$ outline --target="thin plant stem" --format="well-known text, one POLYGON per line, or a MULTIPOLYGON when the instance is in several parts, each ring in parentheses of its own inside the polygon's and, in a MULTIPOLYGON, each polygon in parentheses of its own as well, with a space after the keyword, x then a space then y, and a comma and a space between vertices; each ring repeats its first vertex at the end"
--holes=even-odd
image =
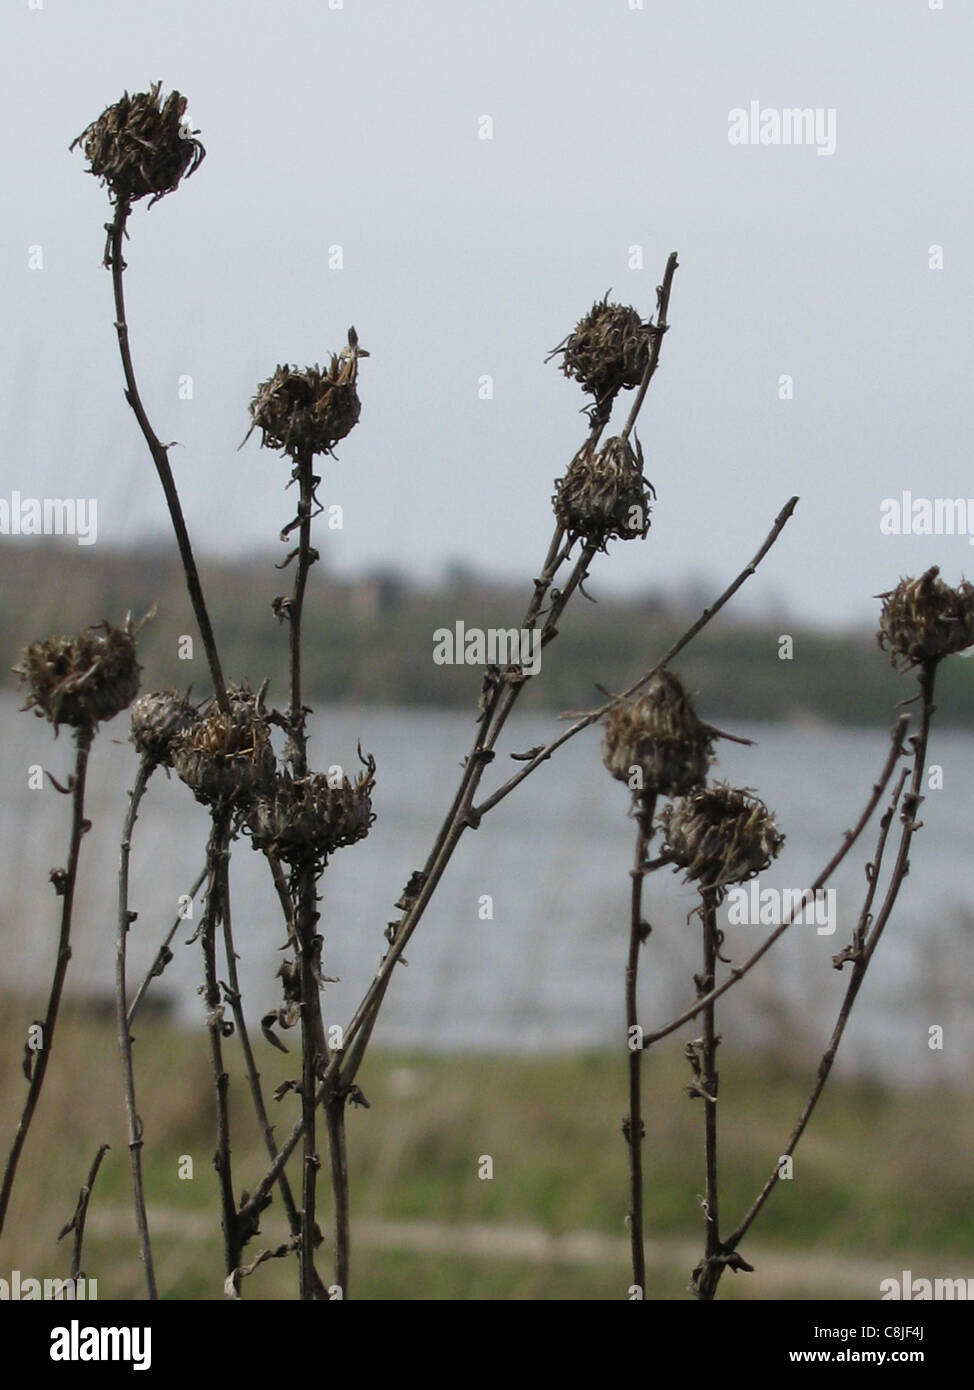
POLYGON ((168 447, 161 443, 150 423, 139 393, 131 354, 124 299, 123 277, 125 266, 122 251, 130 205, 120 200, 116 206, 113 222, 106 227, 109 233, 108 264, 112 272, 115 309, 115 324, 126 386, 126 398, 135 415, 161 482, 171 519, 183 567, 186 585, 204 646, 217 701, 223 712, 229 712, 229 702, 217 648, 177 490, 168 458, 168 447))
POLYGON ((667 315, 673 277, 678 266, 677 253, 673 252, 668 258, 661 285, 657 289, 657 322, 648 362, 621 436, 624 440, 628 438, 635 425, 650 383, 658 365, 662 341, 668 328, 667 315))
POLYGON ((815 893, 821 889, 848 854, 861 835, 876 809, 902 752, 904 735, 909 721, 909 715, 904 714, 893 729, 889 753, 879 780, 873 787, 869 800, 853 830, 845 832, 843 843, 835 853, 810 887, 803 892, 799 904, 784 915, 783 920, 744 964, 731 970, 726 980, 703 995, 667 1024, 644 1036, 643 1046, 648 1048, 661 1040, 695 1017, 709 1004, 720 997, 749 972, 792 924, 795 918, 814 897, 815 893))
POLYGON ((241 1223, 237 1213, 233 1192, 228 1094, 229 1078, 224 1066, 222 1051, 223 1012, 216 968, 215 932, 217 923, 223 910, 222 898, 223 868, 220 861, 226 856, 229 837, 229 812, 221 808, 214 811, 207 853, 208 873, 207 895, 201 931, 208 1031, 217 1115, 217 1146, 213 1161, 219 1180, 224 1240, 225 1273, 228 1277, 240 1265, 241 1243, 241 1223))
POLYGON ((493 809, 555 752, 576 735, 600 720, 620 702, 633 696, 678 655, 718 613, 756 571, 758 566, 773 546, 793 513, 800 498, 793 496, 779 513, 770 532, 756 554, 735 579, 653 666, 620 695, 576 718, 570 727, 526 761, 519 771, 475 808, 475 815, 481 817, 493 809))
POLYGON ((334 1214, 335 1240, 335 1281, 344 1300, 348 1297, 350 1249, 349 1187, 345 1127, 346 1094, 341 1094, 332 1098, 324 1108, 326 1123, 328 1129, 334 1214))
POLYGON ((105 1155, 111 1146, 104 1142, 99 1148, 92 1162, 85 1182, 81 1187, 74 1214, 69 1222, 63 1227, 58 1236, 58 1242, 70 1232, 74 1231, 74 1239, 72 1245, 71 1280, 76 1281, 83 1277, 81 1269, 84 1237, 88 1210, 93 1187, 105 1155))
POLYGON ((153 759, 144 757, 140 762, 124 822, 120 850, 115 967, 115 992, 117 1032, 123 1075, 123 1096, 125 1107, 134 1205, 141 1257, 144 1267, 148 1296, 151 1301, 158 1297, 145 1199, 142 1170, 143 1126, 137 1111, 132 1042, 127 1005, 126 966, 128 931, 136 915, 129 910, 129 868, 132 837, 142 799, 155 766, 153 759))
MULTIPOLYGON (((706 1187, 704 1203, 705 1223, 705 1242, 704 1259, 694 1272, 692 1287, 697 1297, 706 1300, 712 1299, 719 1279, 720 1266, 714 1263, 720 1251, 719 1219, 717 1112, 719 1079, 716 1062, 716 1053, 720 1038, 716 1031, 716 1002, 712 999, 703 1008, 703 1035, 699 1044, 689 1044, 687 1048, 697 1050, 694 1064, 700 1068, 695 1093, 703 1098, 704 1113, 706 1187)), ((719 934, 716 921, 717 901, 715 889, 703 889, 701 895, 702 902, 701 915, 703 930, 703 968, 698 980, 698 992, 704 996, 714 989, 719 946, 719 934)))
MULTIPOLYGON (((493 754, 485 748, 486 737, 481 724, 472 750, 465 763, 463 780, 447 819, 441 827, 425 871, 423 885, 399 926, 393 942, 345 1032, 345 1050, 333 1056, 316 1094, 316 1104, 326 1100, 339 1084, 338 1073, 348 1085, 356 1074, 395 965, 411 932, 418 922, 466 824, 479 825, 481 819, 565 742, 603 717, 615 705, 638 691, 685 647, 727 603, 754 572, 775 543, 796 508, 799 498, 795 496, 782 508, 763 543, 747 565, 717 599, 650 670, 637 680, 625 693, 578 719, 572 726, 529 761, 497 791, 474 807, 470 791, 476 766, 493 754)), ((302 1128, 298 1123, 282 1145, 277 1159, 262 1179, 250 1201, 257 1202, 271 1189, 278 1173, 300 1140, 302 1128)), ((549 562, 558 555, 558 535, 549 549, 549 562)), ((879 788, 867 811, 870 816, 881 793, 879 788)), ((851 845, 852 840, 835 858, 836 866, 851 845)), ((688 1019, 698 1011, 696 1004, 687 1013, 688 1019)), ((891 755, 888 779, 895 758, 891 755)))
MULTIPOLYGON (((933 701, 937 662, 928 662, 920 671, 921 711, 920 729, 914 740, 913 764, 909 790, 904 798, 901 816, 902 826, 897 854, 882 905, 870 927, 870 914, 892 820, 907 774, 905 770, 894 792, 889 809, 883 819, 877 849, 868 871, 868 889, 851 946, 834 961, 837 966, 851 959, 852 972, 829 1043, 819 1065, 814 1083, 782 1154, 789 1156, 794 1153, 830 1075, 839 1046, 864 977, 892 911, 909 867, 909 855, 913 837, 920 826, 915 816, 922 799, 922 787, 931 723, 935 708, 933 701)), ((745 1216, 725 1243, 732 1250, 740 1243, 773 1191, 781 1175, 777 1165, 745 1216)))
POLYGON ((634 1285, 645 1294, 645 1255, 644 1244, 642 1146, 645 1130, 642 1114, 641 1081, 642 1048, 638 1040, 638 1010, 637 993, 640 950, 645 938, 642 899, 644 881, 648 871, 647 850, 653 834, 656 794, 640 795, 636 811, 637 831, 634 864, 631 874, 630 924, 629 944, 625 983, 628 1062, 629 1112, 623 1128, 628 1148, 630 1179, 630 1199, 628 1217, 634 1285))
POLYGON ((316 1191, 320 1159, 317 1152, 315 1093, 317 1087, 321 1020, 319 991, 315 957, 315 882, 313 866, 302 866, 296 871, 298 877, 297 926, 300 951, 299 959, 302 1002, 302 1078, 301 1084, 303 1148, 303 1175, 302 1190, 300 1284, 302 1300, 314 1300, 318 1286, 315 1265, 315 1249, 320 1238, 316 1221, 316 1191))
MULTIPOLYGON (((186 919, 178 914, 157 952, 154 962, 143 978, 128 1010, 128 1023, 130 1027, 139 1008, 154 978, 161 976, 172 957, 170 946, 175 934, 186 919)), ((192 902, 207 879, 208 868, 204 865, 186 896, 192 902)))
POLYGON ((770 1196, 781 1176, 781 1159, 793 1155, 829 1077, 851 1008, 865 972, 863 964, 862 935, 868 919, 895 809, 899 802, 909 770, 904 769, 892 795, 889 808, 882 818, 878 847, 872 863, 866 898, 857 924, 854 943, 850 954, 854 964, 854 969, 827 1047, 821 1059, 811 1091, 803 1106, 786 1144, 772 1173, 746 1214, 726 1242, 727 1248, 732 1249, 741 1241, 770 1196))
MULTIPOLYGON (((228 983, 223 986, 224 997, 228 999, 243 1054, 254 1111, 259 1122, 269 1156, 273 1161, 278 1152, 272 1124, 269 1119, 263 1094, 260 1075, 251 1043, 242 1000, 232 928, 229 883, 229 855, 221 859, 221 903, 224 946, 227 964, 228 983)), ((292 1236, 300 1234, 300 1218, 286 1173, 281 1172, 278 1185, 292 1236)))
POLYGON ((29 1068, 29 1086, 18 1127, 7 1158, 0 1193, 0 1234, 3 1229, 20 1158, 40 1096, 52 1049, 63 989, 71 954, 70 941, 74 900, 81 844, 84 835, 90 827, 84 815, 84 802, 88 762, 93 736, 92 728, 77 728, 75 735, 76 750, 75 767, 70 787, 72 802, 72 818, 67 867, 56 879, 56 887, 62 898, 61 918, 56 962, 41 1037, 41 1048, 26 1054, 32 1063, 29 1068))
POLYGON ((295 776, 303 776, 307 770, 306 753, 305 716, 302 694, 301 648, 303 608, 309 569, 318 556, 311 547, 311 532, 315 481, 312 465, 312 456, 306 453, 297 460, 295 471, 299 485, 298 519, 300 525, 296 575, 291 603, 288 610, 290 633, 289 641, 290 663, 290 735, 289 754, 295 776))
MULTIPOLYGON (((315 1265, 315 1250, 320 1237, 316 1221, 317 1179, 320 1163, 317 1147, 315 1094, 325 1049, 319 985, 315 863, 311 857, 294 868, 293 879, 295 941, 298 950, 301 999, 302 1063, 301 1100, 302 1104, 303 1160, 300 1265, 300 1290, 302 1300, 311 1301, 322 1292, 315 1265)), ((306 712, 303 703, 301 655, 303 609, 309 570, 318 557, 310 543, 316 479, 313 473, 313 457, 309 452, 297 458, 294 471, 299 485, 297 569, 289 612, 290 692, 288 755, 295 778, 307 775, 306 712)))

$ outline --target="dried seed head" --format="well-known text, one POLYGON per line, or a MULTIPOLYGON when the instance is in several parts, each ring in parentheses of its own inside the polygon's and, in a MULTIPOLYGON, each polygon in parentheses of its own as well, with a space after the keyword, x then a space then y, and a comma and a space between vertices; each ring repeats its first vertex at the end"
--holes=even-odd
POLYGON ((241 804, 272 782, 275 770, 275 760, 266 719, 258 698, 246 686, 228 688, 231 711, 226 714, 214 700, 204 713, 171 741, 170 755, 173 768, 201 802, 208 804, 241 804))
POLYGON ((659 817, 664 836, 663 854, 685 870, 685 879, 716 890, 721 897, 726 885, 746 881, 765 869, 778 854, 784 842, 784 836, 778 831, 774 817, 759 798, 744 790, 731 788, 727 783, 719 782, 710 787, 702 788, 665 807, 659 817))
POLYGON ((699 723, 691 700, 678 677, 664 669, 655 675, 643 695, 615 704, 606 717, 602 759, 611 775, 634 789, 671 797, 684 795, 703 782, 711 761, 712 747, 709 731, 699 723), (633 782, 636 768, 638 772, 636 787, 633 782))
POLYGON ((106 622, 87 629, 77 637, 52 639, 33 643, 22 652, 20 663, 13 668, 30 688, 24 708, 35 707, 58 728, 62 723, 77 728, 95 729, 99 723, 109 720, 131 703, 138 690, 140 668, 137 661, 135 640, 130 618, 123 627, 115 627, 106 622))
POLYGON ((607 294, 576 326, 574 330, 550 356, 562 353, 561 369, 566 376, 577 380, 585 391, 595 397, 597 405, 611 402, 620 390, 636 388, 640 383, 647 366, 654 327, 642 321, 635 308, 608 302, 607 294))
POLYGON ((564 477, 556 481, 553 502, 556 518, 571 539, 580 536, 604 549, 610 538, 627 539, 646 536, 650 525, 650 502, 656 492, 643 476, 643 454, 637 439, 635 452, 627 439, 613 437, 597 452, 589 440, 575 455, 564 477))
POLYGON ((357 345, 353 328, 349 333, 349 346, 338 356, 333 354, 328 369, 323 372, 317 364, 302 371, 285 364, 277 367, 273 376, 259 385, 250 407, 252 422, 248 435, 257 426, 262 431, 261 446, 283 451, 293 458, 331 452, 335 444, 348 435, 360 417, 361 405, 356 388, 358 358, 369 355, 357 345))
POLYGON ((319 773, 294 780, 288 771, 278 775, 271 787, 257 799, 247 820, 255 848, 272 851, 284 862, 292 866, 310 861, 322 868, 333 850, 365 838, 375 817, 370 803, 376 764, 372 757, 363 758, 359 749, 359 757, 365 769, 353 782, 342 774, 340 780, 319 773))
POLYGON ((171 746, 174 739, 189 729, 198 715, 186 696, 170 691, 146 693, 139 697, 132 707, 130 737, 140 755, 159 765, 172 766, 171 746))
POLYGON ((109 185, 111 199, 117 204, 127 205, 152 194, 150 205, 176 188, 183 177, 191 175, 206 156, 204 147, 183 120, 188 100, 177 91, 172 91, 163 103, 160 97, 162 83, 158 82, 147 92, 128 94, 109 107, 72 142, 71 149, 81 145, 90 166, 90 172, 109 185))
POLYGON ((890 654, 891 664, 906 670, 917 665, 940 660, 949 655, 964 650, 974 644, 974 586, 963 580, 957 588, 952 588, 939 578, 939 568, 934 566, 918 578, 902 580, 894 590, 880 595, 883 605, 877 636, 879 646, 890 654))

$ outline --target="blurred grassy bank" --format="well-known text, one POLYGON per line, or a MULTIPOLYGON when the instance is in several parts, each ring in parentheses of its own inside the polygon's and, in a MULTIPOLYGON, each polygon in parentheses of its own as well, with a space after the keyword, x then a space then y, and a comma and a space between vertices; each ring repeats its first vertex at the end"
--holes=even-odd
MULTIPOLYGON (((625 1226, 627 1171, 621 1120, 626 1104, 624 1059, 601 1055, 514 1060, 480 1056, 440 1057, 371 1054, 359 1079, 372 1108, 350 1109, 348 1118, 353 1220, 353 1297, 408 1299, 624 1299, 629 1281, 625 1226), (478 1176, 485 1155, 493 1161, 493 1177, 478 1176)), ((724 1278, 721 1297, 878 1298, 880 1280, 909 1267, 916 1277, 974 1276, 974 1110, 969 1093, 949 1090, 908 1091, 844 1080, 830 1084, 799 1150, 793 1180, 780 1184, 743 1249, 757 1271, 724 1278)), ((64 1015, 0 1249, 0 1275, 66 1276, 69 1241, 55 1245, 99 1144, 111 1143, 91 1203, 83 1266, 103 1297, 142 1297, 141 1272, 135 1243, 113 1022, 77 1012, 64 1015)), ((206 1039, 146 1016, 135 1026, 140 1110, 144 1123, 147 1194, 161 1297, 202 1299, 222 1296, 221 1245, 212 1159, 214 1128, 206 1039)), ((681 1298, 701 1247, 701 1104, 683 1094, 687 1066, 677 1044, 645 1066, 648 1297, 681 1298)), ((770 1058, 737 1060, 725 1055, 721 1068, 722 1206, 725 1222, 738 1220, 768 1173, 802 1103, 809 1078, 783 1072, 770 1058)), ((19 1043, 40 1001, 3 1000, 3 1055, 0 1061, 0 1143, 7 1152, 24 1091, 19 1043)), ((267 1163, 247 1105, 235 1038, 225 1043, 234 1109, 234 1162, 237 1187, 253 1187, 267 1163)), ((274 1103, 272 1089, 297 1071, 297 1057, 274 1052, 257 1034, 255 1045, 279 1135, 287 1134, 299 1110, 293 1093, 274 1103)), ((297 1270, 293 1257, 264 1264, 244 1286, 249 1298, 293 1297, 297 1270)), ((247 1256, 287 1238, 279 1201, 274 1201, 247 1256)), ((329 1252, 327 1160, 319 1214, 326 1236, 318 1264, 327 1277, 329 1252)))
MULTIPOLYGON (((509 628, 520 621, 530 586, 500 583, 459 569, 435 587, 419 587, 392 571, 341 580, 322 564, 311 571, 306 609, 305 681, 310 698, 329 701, 469 709, 479 693, 482 671, 467 665, 435 665, 432 634, 439 628, 509 628)), ((891 725, 897 701, 913 693, 913 686, 894 673, 871 631, 818 632, 784 618, 742 619, 731 604, 677 663, 703 714, 716 720, 819 720, 860 725, 891 725), (793 638, 793 659, 779 659, 779 637, 793 638)), ((119 622, 130 609, 137 620, 155 604, 158 615, 139 634, 144 689, 189 686, 202 695, 209 687, 199 641, 192 661, 177 655, 180 635, 196 633, 180 569, 170 548, 132 552, 6 539, 0 555, 0 669, 11 688, 16 680, 8 673, 23 646, 36 639, 74 631, 103 618, 119 622)), ((598 699, 598 685, 621 690, 650 666, 716 597, 710 590, 696 595, 614 599, 600 592, 597 573, 588 586, 599 603, 575 602, 559 624, 559 639, 545 648, 541 675, 524 690, 524 707, 556 711, 589 706, 598 699)), ((284 699, 287 633, 271 614, 272 599, 289 589, 290 577, 273 569, 282 556, 270 552, 244 561, 201 560, 201 572, 225 670, 236 678, 248 676, 255 688, 270 675, 270 702, 284 699)), ((974 728, 974 660, 945 662, 938 680, 938 723, 974 728)))

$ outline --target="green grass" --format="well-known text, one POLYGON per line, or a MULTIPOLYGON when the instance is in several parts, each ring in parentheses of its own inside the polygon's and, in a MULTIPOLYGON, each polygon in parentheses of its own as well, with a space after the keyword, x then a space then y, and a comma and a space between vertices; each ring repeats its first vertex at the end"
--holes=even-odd
MULTIPOLYGON (((526 1059, 373 1054, 358 1078, 372 1108, 349 1110, 348 1133, 352 1185, 354 1294, 368 1298, 625 1298, 629 1280, 626 1252, 625 1060, 604 1055, 526 1059), (583 1259, 543 1243, 581 1233, 595 1245, 583 1259), (493 1162, 492 1178, 478 1176, 485 1155, 493 1162), (476 1247, 483 1227, 489 1248, 476 1247)), ((743 1249, 758 1271, 724 1279, 720 1296, 873 1296, 879 1291, 872 1265, 894 1274, 904 1266, 958 1274, 974 1245, 974 1177, 967 1159, 974 1141, 971 1095, 951 1090, 898 1091, 876 1083, 832 1081, 798 1152, 793 1181, 780 1183, 743 1249), (834 1256, 863 1268, 836 1284, 826 1269, 834 1256), (792 1260, 792 1273, 783 1286, 772 1275, 779 1257, 792 1260)), ((68 1251, 54 1243, 99 1143, 111 1143, 92 1201, 84 1265, 104 1297, 139 1297, 141 1276, 131 1218, 127 1149, 117 1083, 118 1065, 112 1024, 69 1014, 62 1020, 41 1106, 25 1153, 0 1256, 0 1268, 47 1275, 66 1273, 68 1251)), ((160 1289, 166 1297, 211 1298, 221 1295, 221 1246, 212 1160, 214 1125, 205 1039, 147 1018, 136 1026, 139 1105, 146 1129, 145 1171, 160 1289), (177 1176, 184 1155, 193 1159, 192 1180, 177 1176)), ((683 1094, 686 1065, 677 1046, 647 1064, 645 1089, 648 1297, 682 1297, 701 1236, 700 1194, 703 1188, 700 1103, 683 1094)), ((808 1081, 759 1058, 724 1058, 720 1079, 721 1199, 725 1225, 738 1219, 769 1172, 800 1107, 808 1081)), ((252 1187, 266 1164, 261 1142, 246 1105, 235 1039, 226 1042, 233 1102, 237 1186, 252 1187)), ((10 1000, 3 1010, 8 1041, 0 1070, 0 1140, 9 1143, 24 1085, 13 1039, 33 1015, 29 1004, 10 1000)), ((292 1296, 296 1262, 287 1258, 263 1266, 245 1286, 249 1297, 292 1296)), ((297 1065, 257 1040, 268 1095, 297 1065)), ((249 1254, 286 1238, 279 1202, 274 1203, 249 1254)), ((319 1263, 327 1283, 329 1193, 324 1165, 320 1217, 326 1236, 319 1263)), ((298 1112, 292 1093, 272 1106, 283 1136, 298 1112)))

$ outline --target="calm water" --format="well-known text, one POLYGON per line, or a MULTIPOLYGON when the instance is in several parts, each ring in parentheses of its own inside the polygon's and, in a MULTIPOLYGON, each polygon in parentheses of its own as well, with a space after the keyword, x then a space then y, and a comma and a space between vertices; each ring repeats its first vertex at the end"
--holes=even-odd
MULTIPOLYGON (((395 978, 376 1036, 385 1047, 579 1049, 607 1043, 620 1036, 633 823, 627 819, 627 793, 600 766, 598 732, 591 730, 572 741, 463 840, 395 978), (494 919, 479 920, 478 902, 490 894, 494 919)), ((864 987, 839 1058, 846 1067, 915 1077, 965 1074, 974 1058, 974 924, 971 873, 974 736, 950 732, 934 736, 930 759, 944 768, 944 789, 928 792, 911 872, 864 987), (927 1029, 937 1023, 945 1029, 944 1051, 929 1051, 927 1029)), ((338 852, 321 882, 325 972, 340 979, 325 992, 326 1021, 346 1022, 377 966, 384 944, 382 932, 411 870, 421 866, 453 789, 470 735, 470 719, 454 713, 335 709, 318 713, 312 726, 314 764, 353 763, 357 739, 377 758, 376 823, 367 841, 338 852)), ((802 889, 813 879, 860 811, 886 754, 884 733, 768 727, 736 730, 759 740, 755 749, 722 743, 719 774, 760 791, 788 836, 785 852, 760 885, 802 889)), ((49 977, 56 939, 57 903, 47 875, 65 855, 70 804, 51 790, 27 790, 27 765, 39 762, 64 781, 73 752, 67 730, 56 743, 47 724, 21 712, 10 696, 0 699, 0 869, 5 887, 0 906, 5 984, 35 989, 49 977)), ((827 1038, 844 982, 829 962, 850 936, 874 839, 869 832, 835 879, 839 925, 833 937, 797 923, 726 1002, 720 1024, 725 1037, 776 1042, 788 1051, 827 1038)), ((136 763, 121 719, 101 732, 92 757, 88 811, 94 827, 84 846, 70 991, 107 998, 112 990, 118 835, 136 763)), ((140 978, 201 865, 208 816, 179 782, 155 775, 138 824, 133 854, 131 980, 140 978)), ((685 920, 696 898, 668 871, 648 880, 648 915, 655 927, 641 964, 641 1014, 652 1028, 690 999, 700 932, 685 920)), ((253 1019, 276 1004, 283 932, 263 860, 243 841, 231 861, 234 922, 245 992, 253 1019)), ((201 1022, 199 947, 185 945, 194 924, 185 923, 174 942, 175 959, 157 988, 188 1024, 201 1022)), ((560 726, 548 716, 520 719, 494 769, 497 782, 514 767, 505 755, 544 741, 560 726)), ((757 926, 729 929, 725 953, 740 962, 763 935, 757 926)))

